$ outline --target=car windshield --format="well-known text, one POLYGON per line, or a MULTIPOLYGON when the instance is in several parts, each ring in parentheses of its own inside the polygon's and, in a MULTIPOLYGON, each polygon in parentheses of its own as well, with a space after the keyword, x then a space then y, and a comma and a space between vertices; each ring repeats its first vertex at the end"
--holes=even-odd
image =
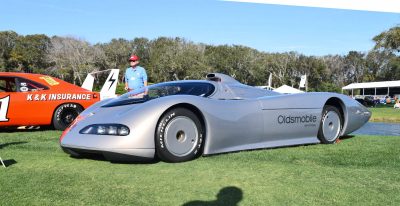
POLYGON ((177 95, 191 95, 204 97, 208 97, 214 92, 215 88, 213 84, 204 82, 166 82, 168 83, 163 83, 151 85, 147 87, 143 88, 126 93, 106 104, 102 107, 109 107, 125 105, 130 104, 142 103, 150 100, 166 96, 177 95))

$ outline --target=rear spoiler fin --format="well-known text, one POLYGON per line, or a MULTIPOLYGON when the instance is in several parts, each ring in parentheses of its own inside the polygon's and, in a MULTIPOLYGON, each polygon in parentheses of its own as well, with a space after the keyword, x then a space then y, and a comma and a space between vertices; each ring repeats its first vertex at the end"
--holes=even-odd
POLYGON ((100 99, 102 100, 108 98, 112 98, 117 96, 115 92, 116 92, 116 89, 118 81, 119 69, 110 69, 106 70, 88 73, 81 87, 90 91, 93 91, 93 87, 95 78, 95 74, 99 73, 108 72, 109 70, 109 74, 102 87, 100 91, 100 99))

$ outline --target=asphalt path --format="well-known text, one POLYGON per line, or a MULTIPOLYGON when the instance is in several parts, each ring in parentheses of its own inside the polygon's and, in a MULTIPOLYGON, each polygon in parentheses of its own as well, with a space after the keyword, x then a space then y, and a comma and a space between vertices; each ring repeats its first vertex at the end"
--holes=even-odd
POLYGON ((357 135, 373 135, 392 136, 400 136, 400 123, 391 123, 373 122, 367 122, 364 126, 352 133, 350 134, 357 135))

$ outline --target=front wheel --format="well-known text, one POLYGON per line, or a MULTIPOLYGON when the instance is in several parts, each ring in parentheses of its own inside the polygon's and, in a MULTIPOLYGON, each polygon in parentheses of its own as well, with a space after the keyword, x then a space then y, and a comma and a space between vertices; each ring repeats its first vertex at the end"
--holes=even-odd
POLYGON ((318 138, 322 143, 327 144, 331 144, 335 142, 339 137, 343 126, 343 122, 342 117, 339 110, 335 107, 334 106, 326 105, 323 109, 322 116, 318 133, 318 138))
POLYGON ((75 119, 83 110, 83 109, 80 105, 72 103, 67 103, 59 106, 55 111, 53 115, 53 122, 52 122, 55 129, 60 130, 65 130, 75 119))
POLYGON ((175 108, 168 111, 162 116, 157 125, 157 128, 155 136, 155 143, 157 156, 162 160, 168 162, 182 162, 192 160, 201 155, 204 138, 204 129, 198 117, 191 111, 185 108, 175 108))

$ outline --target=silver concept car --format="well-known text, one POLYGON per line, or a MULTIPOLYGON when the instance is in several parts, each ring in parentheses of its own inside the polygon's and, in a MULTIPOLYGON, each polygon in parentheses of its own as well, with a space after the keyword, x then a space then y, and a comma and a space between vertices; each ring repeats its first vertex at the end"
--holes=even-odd
POLYGON ((129 92, 119 97, 98 102, 82 112, 71 126, 65 130, 60 139, 61 146, 65 152, 73 156, 77 156, 87 153, 97 153, 112 161, 138 161, 157 158, 167 162, 179 162, 191 160, 201 155, 207 155, 235 151, 296 145, 322 143, 327 144, 334 143, 341 136, 348 134, 358 129, 369 120, 371 113, 365 107, 349 97, 341 94, 312 92, 286 95, 241 84, 233 78, 223 74, 213 73, 207 75, 207 80, 191 80, 167 82, 152 85, 143 90, 129 92))

